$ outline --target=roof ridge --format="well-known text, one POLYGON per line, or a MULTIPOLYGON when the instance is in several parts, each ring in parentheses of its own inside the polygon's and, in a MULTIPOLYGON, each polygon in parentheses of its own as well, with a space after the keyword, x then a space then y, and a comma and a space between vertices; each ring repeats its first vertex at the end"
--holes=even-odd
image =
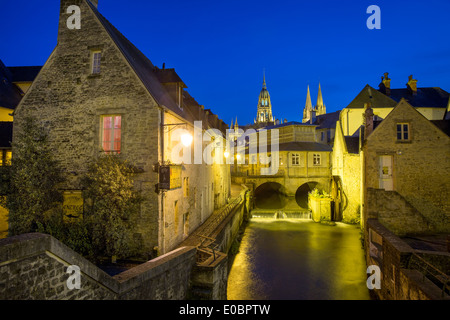
POLYGON ((158 104, 165 107, 188 121, 193 119, 188 119, 187 114, 175 103, 159 80, 154 71, 155 66, 147 56, 143 53, 115 27, 112 23, 107 20, 89 0, 84 0, 87 4, 117 47, 148 91, 158 104))

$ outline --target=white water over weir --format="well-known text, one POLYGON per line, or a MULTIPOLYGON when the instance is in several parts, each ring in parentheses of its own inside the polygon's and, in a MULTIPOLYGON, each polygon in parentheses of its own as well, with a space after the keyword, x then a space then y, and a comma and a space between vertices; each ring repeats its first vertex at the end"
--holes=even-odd
POLYGON ((307 210, 303 211, 291 211, 275 210, 277 211, 271 210, 253 210, 251 213, 252 217, 257 218, 278 219, 304 219, 311 220, 312 216, 311 215, 311 211, 307 210))

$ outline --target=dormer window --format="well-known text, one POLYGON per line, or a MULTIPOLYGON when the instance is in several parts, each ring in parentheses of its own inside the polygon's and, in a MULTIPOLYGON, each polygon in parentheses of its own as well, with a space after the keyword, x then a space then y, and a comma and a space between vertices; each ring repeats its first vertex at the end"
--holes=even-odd
POLYGON ((92 54, 92 74, 100 74, 101 56, 101 51, 93 51, 92 54))

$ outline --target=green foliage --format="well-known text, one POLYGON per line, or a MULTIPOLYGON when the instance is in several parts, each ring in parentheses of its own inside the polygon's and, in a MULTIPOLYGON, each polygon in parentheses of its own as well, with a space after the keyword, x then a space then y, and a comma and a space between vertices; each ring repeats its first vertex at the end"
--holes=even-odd
POLYGON ((12 161, 12 165, 8 173, 9 177, 3 176, 2 180, 7 181, 8 187, 3 186, 6 198, 3 204, 9 211, 9 231, 10 235, 15 235, 24 233, 37 231, 38 223, 42 224, 44 213, 57 207, 63 200, 62 193, 58 188, 58 184, 64 180, 61 170, 57 161, 53 160, 53 152, 48 145, 46 132, 34 122, 32 118, 25 118, 20 131, 16 132, 16 138, 13 144, 13 149, 14 153, 12 161))
POLYGON ((331 197, 328 193, 324 191, 320 191, 316 188, 315 188, 308 194, 312 196, 312 197, 319 198, 329 198, 331 197))
POLYGON ((78 253, 89 259, 95 260, 94 257, 93 250, 87 224, 84 220, 79 220, 68 222, 64 221, 62 207, 59 207, 47 212, 41 222, 37 222, 37 231, 43 233, 49 234, 63 243, 78 253))
POLYGON ((89 169, 83 181, 84 197, 86 201, 84 218, 89 230, 95 255, 117 256, 117 258, 123 258, 133 256, 137 251, 139 244, 133 236, 142 198, 139 191, 134 188, 132 177, 137 173, 137 169, 121 159, 116 155, 108 155, 99 158, 89 169))

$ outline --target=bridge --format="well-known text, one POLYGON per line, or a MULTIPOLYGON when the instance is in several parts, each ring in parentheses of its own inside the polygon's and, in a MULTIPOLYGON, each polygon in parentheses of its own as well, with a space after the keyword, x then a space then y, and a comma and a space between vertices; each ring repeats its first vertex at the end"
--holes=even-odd
POLYGON ((330 194, 332 178, 330 174, 306 176, 302 175, 290 175, 287 170, 279 170, 278 174, 269 176, 253 175, 243 172, 233 173, 232 180, 236 183, 241 183, 246 185, 253 191, 256 208, 263 209, 283 209, 291 211, 301 211, 309 209, 308 202, 308 193, 315 188, 330 194))

